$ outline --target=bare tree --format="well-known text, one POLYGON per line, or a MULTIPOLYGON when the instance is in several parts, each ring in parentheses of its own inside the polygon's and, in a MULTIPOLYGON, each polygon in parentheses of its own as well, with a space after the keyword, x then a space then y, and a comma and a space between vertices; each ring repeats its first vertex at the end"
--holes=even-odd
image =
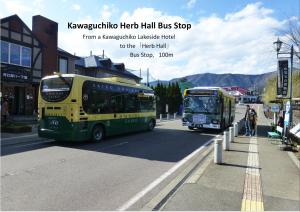
POLYGON ((289 26, 287 34, 287 37, 292 44, 294 45, 296 51, 294 55, 300 59, 300 53, 299 55, 300 47, 300 22, 299 18, 296 18, 289 21, 289 26))

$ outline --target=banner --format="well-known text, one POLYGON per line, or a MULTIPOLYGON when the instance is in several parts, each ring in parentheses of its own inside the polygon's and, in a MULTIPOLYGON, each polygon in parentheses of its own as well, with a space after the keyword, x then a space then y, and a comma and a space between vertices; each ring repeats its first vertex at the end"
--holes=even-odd
POLYGON ((283 97, 287 96, 288 90, 289 73, 288 70, 288 60, 279 60, 278 63, 278 67, 277 84, 277 96, 283 97))

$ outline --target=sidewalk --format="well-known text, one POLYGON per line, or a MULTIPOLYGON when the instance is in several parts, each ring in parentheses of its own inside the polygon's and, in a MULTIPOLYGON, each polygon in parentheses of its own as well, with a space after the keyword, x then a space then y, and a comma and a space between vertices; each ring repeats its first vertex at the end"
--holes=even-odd
POLYGON ((192 211, 195 210, 199 211, 203 210, 260 211, 264 210, 269 211, 286 211, 291 210, 296 211, 300 211, 300 171, 288 155, 288 152, 280 150, 278 145, 271 144, 266 137, 267 132, 269 128, 264 119, 261 119, 258 128, 258 135, 252 138, 241 136, 235 138, 235 142, 230 144, 230 151, 223 151, 223 165, 215 165, 211 159, 209 166, 203 171, 200 166, 198 172, 202 172, 202 174, 197 174, 197 169, 192 177, 199 175, 198 179, 193 182, 189 178, 167 202, 161 210, 179 210, 183 211, 188 210, 192 211))

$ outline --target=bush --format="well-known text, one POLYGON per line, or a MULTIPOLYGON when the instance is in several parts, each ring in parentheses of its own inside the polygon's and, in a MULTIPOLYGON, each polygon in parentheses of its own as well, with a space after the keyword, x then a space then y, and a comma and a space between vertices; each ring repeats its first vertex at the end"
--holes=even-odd
POLYGON ((30 132, 32 131, 32 127, 31 126, 20 123, 8 122, 7 122, 1 125, 1 132, 14 133, 21 133, 30 132))

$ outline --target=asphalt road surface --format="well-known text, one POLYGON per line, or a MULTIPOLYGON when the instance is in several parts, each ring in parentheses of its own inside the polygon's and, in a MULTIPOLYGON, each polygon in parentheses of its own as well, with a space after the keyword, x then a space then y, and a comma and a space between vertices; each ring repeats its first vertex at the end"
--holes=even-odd
MULTIPOLYGON (((35 134, 17 139, 9 139, 2 143, 1 154, 1 210, 8 210, 116 210, 138 193, 169 170, 187 156, 218 134, 210 131, 191 131, 181 125, 181 120, 160 122, 153 132, 143 132, 108 138, 103 143, 58 143, 51 140, 40 139, 35 134)), ((245 106, 238 106, 236 113, 237 120, 243 116, 245 106)))

